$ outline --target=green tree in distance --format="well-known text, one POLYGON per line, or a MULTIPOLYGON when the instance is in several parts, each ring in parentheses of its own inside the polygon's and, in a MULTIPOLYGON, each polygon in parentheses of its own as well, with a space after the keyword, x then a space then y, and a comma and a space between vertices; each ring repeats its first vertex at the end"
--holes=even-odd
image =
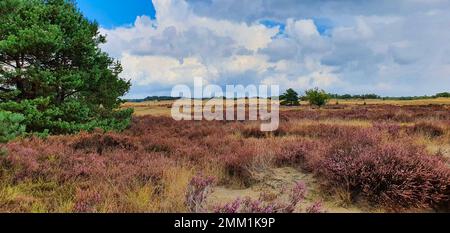
POLYGON ((28 132, 72 133, 81 130, 90 130, 98 127, 108 130, 119 130, 125 128, 129 123, 132 110, 117 110, 121 102, 119 97, 124 95, 130 88, 130 82, 122 79, 118 76, 122 69, 120 64, 99 49, 99 45, 106 42, 106 38, 99 34, 98 24, 85 18, 77 8, 74 1, 66 0, 0 0, 0 110, 21 114, 25 117, 24 124, 28 132))
POLYGON ((281 95, 279 99, 280 99, 280 103, 281 105, 292 106, 296 106, 300 104, 299 101, 298 93, 296 92, 291 88, 288 88, 285 93, 281 95))
POLYGON ((437 98, 441 98, 439 97, 445 98, 449 98, 450 96, 450 92, 441 92, 443 93, 438 93, 434 96, 437 98))
POLYGON ((316 105, 316 106, 320 107, 326 104, 330 97, 324 90, 320 90, 319 88, 313 88, 315 89, 310 89, 305 91, 305 96, 311 105, 316 105))

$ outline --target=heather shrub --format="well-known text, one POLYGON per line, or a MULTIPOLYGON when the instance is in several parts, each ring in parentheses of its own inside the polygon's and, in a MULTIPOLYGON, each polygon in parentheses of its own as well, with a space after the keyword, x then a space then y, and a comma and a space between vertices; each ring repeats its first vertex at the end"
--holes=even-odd
POLYGON ((197 213, 205 211, 205 204, 207 196, 212 192, 212 186, 214 181, 214 177, 205 177, 198 175, 192 178, 188 185, 186 193, 186 198, 185 202, 187 207, 190 212, 197 213))
MULTIPOLYGON (((268 201, 263 200, 261 197, 256 200, 249 197, 242 198, 238 198, 228 203, 218 205, 213 208, 213 212, 218 213, 292 213, 297 210, 301 210, 298 205, 305 201, 304 200, 307 192, 306 185, 302 182, 296 182, 290 191, 286 200, 279 198, 274 200, 268 201)), ((317 213, 324 212, 322 208, 321 202, 317 202, 312 205, 306 208, 306 212, 311 213, 317 213)))
POLYGON ((335 125, 319 123, 318 125, 310 125, 312 124, 303 125, 301 124, 292 126, 291 128, 287 130, 289 134, 295 135, 303 137, 308 137, 322 139, 334 140, 335 138, 339 138, 344 136, 350 132, 357 131, 361 128, 354 126, 349 126, 335 125))
POLYGON ((96 205, 98 205, 102 200, 102 198, 100 194, 97 190, 93 189, 77 189, 75 198, 75 202, 73 211, 79 213, 96 212, 96 205))
POLYGON ((254 137, 255 138, 262 138, 266 137, 267 132, 265 132, 261 131, 259 127, 255 126, 251 127, 246 127, 241 130, 241 134, 246 138, 254 137))
POLYGON ((49 180, 53 178, 55 173, 60 172, 56 166, 51 166, 54 160, 49 158, 53 155, 52 151, 56 148, 52 147, 47 147, 41 143, 39 139, 32 138, 21 142, 15 142, 7 144, 5 148, 8 152, 8 154, 0 159, 4 172, 11 176, 14 182, 22 181, 27 179, 34 180, 40 179, 49 180))
POLYGON ((388 135, 395 137, 399 136, 402 128, 401 127, 401 126, 395 123, 392 123, 384 121, 377 121, 373 123, 373 127, 376 129, 381 131, 385 131, 388 135))
MULTIPOLYGON (((316 110, 304 108, 280 112, 284 119, 278 132, 263 134, 255 122, 236 121, 224 122, 179 122, 166 117, 135 117, 129 129, 119 133, 102 131, 44 138, 30 137, 12 141, 0 145, 0 210, 19 212, 35 211, 126 212, 159 212, 212 211, 205 206, 204 199, 212 189, 212 184, 191 181, 191 177, 200 171, 205 175, 217 177, 217 184, 229 187, 250 187, 256 184, 265 184, 267 173, 274 166, 292 166, 314 174, 326 192, 336 193, 345 189, 350 201, 366 200, 373 205, 392 209, 409 208, 449 208, 448 168, 444 160, 446 151, 441 152, 442 156, 429 155, 423 148, 414 145, 413 126, 401 126, 395 115, 400 110, 411 118, 420 117, 420 122, 428 122, 448 130, 445 126, 449 112, 441 106, 423 107, 371 106, 366 108, 346 106, 345 108, 316 110), (297 119, 353 119, 374 120, 373 127, 348 124, 314 123, 303 124, 297 119), (433 121, 424 121, 432 117, 433 121)), ((288 189, 287 192, 261 195, 260 199, 241 198, 217 209, 223 212, 290 212, 296 202, 295 211, 310 212, 321 212, 321 202, 307 206, 301 198, 297 202, 288 189)), ((429 140, 443 144, 447 138, 441 137, 429 140)))
POLYGON ((445 129, 441 126, 431 122, 418 122, 420 123, 415 123, 413 127, 412 125, 411 131, 414 133, 418 133, 432 138, 441 136, 445 134, 445 129))
POLYGON ((15 181, 20 181, 30 179, 34 180, 38 179, 53 180, 60 182, 80 181, 83 180, 96 182, 96 180, 109 179, 118 186, 126 186, 134 182, 144 183, 149 182, 158 182, 161 178, 164 171, 167 167, 173 165, 173 161, 164 157, 158 153, 150 153, 139 151, 116 150, 101 154, 100 153, 74 149, 71 142, 62 143, 57 140, 50 139, 45 142, 41 139, 34 138, 7 144, 6 148, 9 152, 7 156, 0 158, 2 166, 9 174, 13 176, 15 181))
POLYGON ((306 212, 309 213, 323 213, 324 211, 323 205, 322 202, 319 201, 312 204, 312 205, 306 208, 306 212))
POLYGON ((213 212, 216 213, 238 213, 238 212, 241 207, 241 202, 242 202, 240 198, 238 198, 233 201, 222 205, 218 205, 214 207, 213 212))
MULTIPOLYGON (((130 190, 139 190, 139 187, 151 185, 154 189, 155 197, 150 201, 165 200, 165 195, 168 195, 166 185, 173 181, 163 180, 165 173, 169 172, 174 164, 172 160, 165 158, 157 153, 145 153, 121 150, 100 154, 74 150, 69 142, 65 146, 55 142, 47 142, 43 144, 39 138, 17 143, 10 143, 6 146, 11 153, 1 159, 2 172, 1 179, 5 182, 15 184, 25 184, 29 181, 33 184, 44 183, 46 186, 30 186, 31 198, 44 204, 49 211, 58 211, 62 209, 66 212, 77 211, 77 212, 130 211, 129 207, 121 206, 121 197, 127 195, 130 190), (58 191, 60 186, 78 187, 78 191, 72 193, 67 190, 58 191), (58 207, 58 205, 70 205, 65 203, 73 199, 73 207, 58 207), (59 196, 67 196, 64 203, 59 201, 59 196), (50 186, 46 184, 54 184, 58 186, 50 186), (47 195, 41 196, 41 192, 47 195)), ((21 209, 20 212, 26 212, 30 209, 21 209)), ((149 204, 149 208, 153 206, 149 204)))
POLYGON ((98 134, 99 133, 91 134, 81 133, 83 134, 79 134, 77 140, 73 144, 73 148, 76 150, 82 150, 95 152, 101 155, 103 151, 108 151, 116 149, 133 150, 133 151, 137 150, 137 146, 134 144, 132 139, 123 135, 119 135, 114 133, 98 134))
POLYGON ((450 171, 444 162, 439 158, 428 155, 425 150, 408 142, 381 142, 374 144, 362 144, 358 138, 344 138, 335 143, 324 156, 323 160, 318 164, 317 173, 322 179, 327 189, 331 190, 346 189, 353 201, 363 198, 376 206, 381 206, 394 209, 401 208, 424 208, 441 206, 448 202, 450 189, 450 171))
POLYGON ((404 122, 410 122, 415 120, 415 117, 419 117, 416 115, 412 115, 414 114, 409 112, 403 111, 397 111, 394 113, 387 113, 390 114, 389 116, 385 115, 386 116, 381 115, 380 120, 384 119, 395 120, 393 121, 404 122))
MULTIPOLYGON (((168 170, 170 168, 176 165, 174 161, 158 153, 136 153, 132 151, 128 152, 113 152, 106 160, 105 167, 109 168, 105 171, 100 167, 93 168, 94 171, 102 173, 100 174, 110 180, 117 186, 126 188, 130 185, 138 185, 153 184, 157 185, 161 184, 163 176, 168 170)), ((102 155, 97 157, 103 157, 102 155)))
POLYGON ((312 120, 333 119, 360 120, 386 121, 405 122, 412 122, 420 120, 428 120, 432 119, 445 120, 450 120, 450 110, 444 106, 405 106, 383 105, 371 105, 370 107, 362 106, 351 106, 344 108, 323 111, 319 109, 302 109, 294 111, 281 111, 280 114, 281 119, 308 119, 312 120))
POLYGON ((219 130, 221 130, 221 127, 216 127, 216 125, 209 125, 201 124, 196 127, 192 129, 189 129, 189 131, 184 131, 185 137, 186 135, 189 140, 201 140, 201 139, 209 136, 218 133, 219 130))
POLYGON ((307 193, 307 189, 305 183, 301 182, 296 182, 293 187, 290 191, 289 196, 289 200, 287 204, 285 204, 285 210, 283 211, 290 213, 294 212, 295 208, 296 208, 297 204, 304 200, 304 197, 305 199, 307 193))
POLYGON ((242 198, 244 199, 239 198, 229 203, 219 206, 214 207, 213 212, 218 213, 275 213, 280 212, 284 208, 276 203, 264 203, 259 200, 254 200, 249 197, 242 198))
POLYGON ((307 170, 310 169, 309 162, 312 158, 314 156, 313 152, 317 149, 317 143, 315 143, 310 140, 300 139, 301 140, 289 141, 285 141, 281 144, 277 154, 275 156, 275 164, 279 166, 299 166, 302 168, 307 170))
POLYGON ((231 178, 240 182, 243 186, 247 187, 251 184, 254 183, 254 179, 250 170, 255 157, 257 156, 257 150, 253 146, 245 145, 240 146, 242 147, 235 148, 227 154, 221 155, 220 161, 223 165, 225 171, 227 175, 231 178))
POLYGON ((173 147, 172 148, 171 143, 167 142, 167 141, 160 138, 158 140, 152 141, 149 140, 146 144, 145 146, 145 150, 149 152, 167 152, 167 153, 171 152, 173 147))
POLYGON ((258 181, 259 173, 268 169, 273 165, 273 159, 276 152, 276 148, 278 145, 278 141, 274 139, 268 139, 262 140, 251 138, 253 139, 240 140, 230 143, 226 149, 222 151, 222 153, 217 160, 212 162, 218 163, 222 167, 226 177, 225 184, 243 187, 248 187, 258 181))
POLYGON ((240 131, 243 137, 248 138, 266 138, 271 136, 275 136, 277 137, 286 135, 286 130, 284 126, 282 125, 279 126, 279 128, 272 132, 267 132, 261 131, 260 126, 258 125, 252 125, 248 126, 244 126, 240 131))

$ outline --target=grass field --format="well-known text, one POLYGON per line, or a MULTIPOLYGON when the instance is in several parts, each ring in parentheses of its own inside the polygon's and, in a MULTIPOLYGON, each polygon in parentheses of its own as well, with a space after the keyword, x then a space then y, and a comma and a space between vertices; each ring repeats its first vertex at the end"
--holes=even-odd
MULTIPOLYGON (((411 100, 381 100, 377 99, 363 100, 362 99, 356 100, 341 100, 331 99, 328 103, 328 108, 332 107, 336 107, 336 105, 357 105, 364 105, 365 102, 367 106, 368 105, 384 105, 407 106, 412 106, 435 105, 450 105, 450 98, 429 98, 431 99, 411 100)), ((149 101, 145 102, 136 103, 128 102, 122 105, 123 108, 133 108, 136 116, 143 116, 147 115, 160 116, 170 116, 170 108, 174 101, 149 101)), ((306 101, 302 101, 301 106, 296 108, 301 109, 307 107, 309 105, 306 101)), ((281 107, 280 111, 281 110, 291 110, 297 107, 281 107)), ((204 101, 205 104, 208 101, 204 101)), ((245 101, 248 103, 248 100, 245 101)))
POLYGON ((306 105, 281 108, 279 129, 273 132, 261 132, 257 121, 175 121, 170 116, 171 101, 135 103, 127 103, 122 106, 135 108, 135 116, 129 129, 119 133, 101 131, 74 135, 19 139, 0 146, 0 162, 3 168, 0 181, 0 212, 310 212, 450 212, 450 111, 449 98, 417 101, 365 101, 343 101, 318 109, 306 105))

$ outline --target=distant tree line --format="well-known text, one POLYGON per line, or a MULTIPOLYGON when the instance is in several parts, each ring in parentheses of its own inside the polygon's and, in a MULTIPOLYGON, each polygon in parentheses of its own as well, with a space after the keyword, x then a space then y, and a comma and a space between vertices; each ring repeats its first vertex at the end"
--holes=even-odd
POLYGON ((344 94, 343 95, 337 94, 329 94, 330 97, 334 99, 371 99, 392 100, 414 100, 421 99, 438 98, 442 98, 442 97, 446 98, 450 98, 450 93, 448 92, 443 92, 441 93, 437 93, 436 95, 430 96, 425 95, 423 96, 413 96, 393 97, 384 97, 374 94, 362 94, 358 95, 344 94))
POLYGON ((279 97, 281 105, 290 106, 295 106, 300 105, 300 101, 309 101, 310 105, 314 105, 320 107, 324 105, 331 99, 343 100, 354 99, 361 99, 366 100, 370 99, 391 100, 416 100, 420 99, 441 98, 450 98, 450 93, 448 92, 437 93, 436 95, 430 96, 422 96, 400 97, 382 97, 378 95, 374 94, 362 94, 358 95, 344 94, 343 95, 337 94, 330 94, 321 89, 317 88, 306 90, 304 95, 300 96, 296 91, 291 88, 289 88, 279 97))
POLYGON ((162 96, 148 96, 148 97, 141 99, 127 99, 124 101, 133 102, 137 102, 154 101, 162 101, 173 100, 177 100, 181 98, 181 97, 162 96))
MULTIPOLYGON (((291 88, 289 88, 281 95, 279 97, 282 105, 295 106, 300 104, 299 101, 308 101, 311 99, 316 99, 312 102, 318 102, 318 105, 324 105, 323 100, 336 99, 346 100, 351 99, 363 99, 367 100, 371 99, 388 100, 416 100, 420 99, 441 98, 450 98, 450 92, 446 92, 438 93, 432 96, 415 96, 393 97, 384 97, 374 94, 358 94, 354 95, 348 94, 330 94, 318 89, 318 88, 307 90, 303 96, 300 96, 296 91, 291 88)), ((162 96, 150 96, 140 99, 127 99, 124 101, 133 102, 158 101, 176 100, 182 97, 162 96)), ((203 100, 208 100, 213 98, 203 98, 203 100)), ((227 99, 226 97, 222 97, 223 99, 227 99)), ((253 97, 258 99, 261 97, 253 97)), ((272 99, 269 96, 268 99, 272 99)), ((244 97, 247 99, 249 97, 244 97)))
POLYGON ((378 95, 374 94, 367 94, 357 95, 345 94, 341 95, 337 94, 329 94, 331 98, 336 99, 382 99, 382 97, 378 95))
POLYGON ((450 93, 448 92, 442 92, 444 93, 439 93, 434 96, 437 98, 441 97, 450 98, 450 93))

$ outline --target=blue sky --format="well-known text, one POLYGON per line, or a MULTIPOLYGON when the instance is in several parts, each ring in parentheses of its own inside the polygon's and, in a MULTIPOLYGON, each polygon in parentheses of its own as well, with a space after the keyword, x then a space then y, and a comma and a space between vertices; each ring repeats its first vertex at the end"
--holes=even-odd
POLYGON ((101 48, 120 61, 124 67, 123 78, 131 80, 133 85, 126 98, 140 98, 152 95, 168 95, 175 84, 191 84, 194 77, 202 76, 208 83, 223 86, 233 84, 278 84, 282 89, 293 88, 301 93, 307 88, 318 87, 330 92, 355 94, 372 93, 388 96, 432 95, 438 92, 450 91, 450 13, 450 1, 444 0, 348 0, 344 1, 324 0, 135 0, 128 1, 115 0, 78 0, 78 6, 87 17, 100 23, 102 33, 107 35, 108 42, 101 48))
POLYGON ((85 16, 100 23, 101 26, 105 28, 112 28, 125 25, 132 26, 137 16, 146 15, 152 18, 156 17, 155 16, 155 10, 151 1, 147 0, 132 0, 128 1, 120 0, 76 0, 78 6, 85 16))

